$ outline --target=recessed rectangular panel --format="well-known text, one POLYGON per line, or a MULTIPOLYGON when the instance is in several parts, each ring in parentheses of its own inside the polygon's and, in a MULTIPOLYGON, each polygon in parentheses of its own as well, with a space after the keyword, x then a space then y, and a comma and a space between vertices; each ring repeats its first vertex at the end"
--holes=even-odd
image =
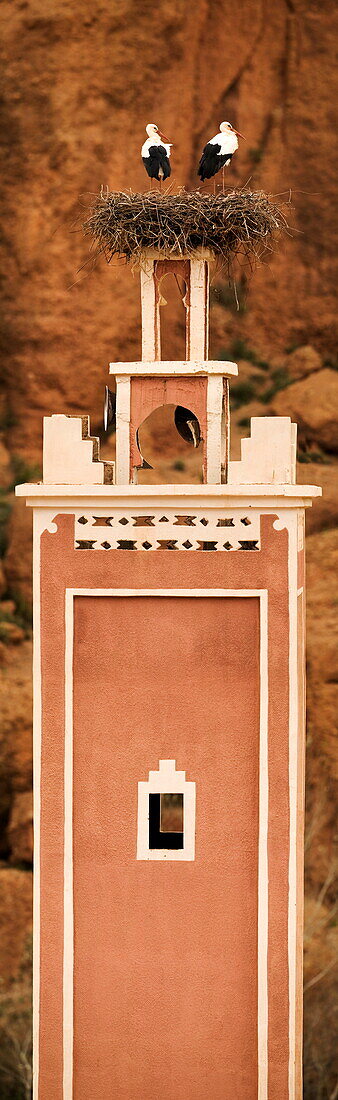
MULTIPOLYGON (((257 939, 259 723, 259 601, 257 597, 80 597, 75 597, 74 620, 74 1094, 75 1100, 114 1096, 121 1100, 177 1100, 178 1095, 187 1100, 257 1100, 257 939), (162 760, 172 760, 196 785, 196 847, 193 861, 136 860, 138 786, 162 760)), ((158 834, 164 836, 165 808, 158 804, 158 834)))

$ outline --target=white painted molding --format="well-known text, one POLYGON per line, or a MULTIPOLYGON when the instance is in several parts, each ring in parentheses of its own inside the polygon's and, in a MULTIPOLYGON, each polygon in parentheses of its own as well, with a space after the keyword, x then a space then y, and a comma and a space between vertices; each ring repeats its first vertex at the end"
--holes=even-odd
POLYGON ((104 485, 105 463, 98 460, 94 453, 94 447, 98 454, 99 441, 95 437, 89 438, 89 417, 76 417, 59 414, 43 418, 43 479, 45 485, 84 485, 88 483, 100 485, 104 485))
POLYGON ((41 608, 40 573, 40 554, 41 520, 44 513, 34 511, 33 520, 33 684, 34 688, 33 695, 33 813, 34 848, 33 904, 33 1100, 38 1100, 39 1082, 39 1045, 40 1023, 40 893, 41 885, 40 862, 41 800, 41 757, 42 735, 42 699, 41 676, 41 608))
POLYGON ((64 928, 63 951, 63 1100, 73 1100, 73 1062, 74 1010, 73 1006, 74 984, 74 886, 73 863, 73 661, 74 639, 74 599, 67 599, 66 589, 65 602, 65 694, 64 699, 65 715, 64 762, 64 885, 63 908, 64 928))
MULTIPOLYGON (((142 264, 140 269, 141 291, 142 339, 142 359, 151 361, 160 360, 160 323, 159 302, 157 298, 157 293, 155 279, 155 260, 152 256, 144 254, 142 258, 142 264)), ((122 364, 110 364, 110 373, 124 373, 120 368, 124 365, 122 364)), ((129 375, 133 371, 126 371, 129 375)))
POLYGON ((298 515, 298 551, 303 550, 304 546, 305 536, 305 518, 304 513, 300 512, 298 515))
POLYGON ((128 485, 130 481, 130 427, 131 405, 131 390, 130 377, 123 377, 117 376, 116 381, 116 483, 120 485, 128 485))
POLYGON ((262 417, 251 417, 251 436, 241 441, 241 460, 229 462, 229 483, 236 484, 295 484, 296 466, 296 450, 297 428, 296 424, 292 424, 290 417, 262 417))
POLYGON ((148 357, 144 361, 130 362, 117 362, 109 364, 109 373, 119 377, 126 375, 131 377, 136 376, 146 377, 197 376, 219 375, 221 377, 238 377, 238 365, 230 361, 220 361, 206 360, 204 352, 185 361, 153 361, 148 357))
POLYGON ((304 513, 286 509, 278 516, 273 525, 276 530, 286 529, 288 533, 288 582, 289 604, 289 811, 290 815, 288 879, 289 883, 288 910, 288 962, 289 986, 289 1100, 300 1100, 298 1092, 296 1055, 298 1034, 297 1003, 297 954, 301 948, 297 941, 298 887, 297 863, 299 856, 298 844, 300 840, 297 826, 299 757, 305 749, 300 739, 305 736, 298 708, 299 693, 298 670, 298 598, 303 592, 303 588, 298 589, 298 566, 299 528, 303 535, 304 521, 304 513))
POLYGON ((223 402, 223 377, 209 375, 207 385, 207 428, 206 451, 207 483, 220 484, 221 480, 222 448, 222 424, 223 402))
POLYGON ((208 266, 204 259, 192 257, 190 261, 190 279, 189 326, 189 360, 205 360, 208 353, 209 302, 209 289, 208 266))
POLYGON ((186 780, 184 771, 176 771, 176 760, 159 760, 159 771, 149 771, 149 781, 138 781, 138 816, 137 839, 137 860, 176 861, 193 861, 195 857, 195 818, 196 796, 196 783, 186 780), (183 849, 149 849, 149 797, 150 793, 183 793, 183 849))
POLYGON ((41 659, 41 592, 40 569, 40 544, 41 536, 46 529, 51 533, 57 532, 57 526, 54 520, 55 509, 49 510, 34 510, 33 521, 33 687, 33 788, 34 810, 33 817, 34 839, 33 913, 33 1100, 38 1100, 39 1088, 39 1048, 40 1026, 40 901, 41 879, 40 856, 41 805, 41 764, 42 728, 41 659))
POLYGON ((73 754, 73 643, 74 621, 73 609, 74 597, 80 596, 89 597, 125 596, 138 598, 142 596, 208 598, 232 597, 247 598, 259 597, 260 603, 260 736, 259 759, 259 830, 258 853, 258 1086, 258 1100, 268 1100, 268 809, 269 803, 268 770, 268 593, 265 589, 104 589, 68 588, 65 595, 66 650, 65 655, 65 780, 64 861, 64 934, 63 1001, 64 1012, 63 1031, 64 1046, 63 1051, 63 1100, 73 1100, 73 1012, 74 954, 73 865, 72 836, 73 824, 72 766, 70 762, 73 754), (66 771, 69 767, 67 780, 66 771))
POLYGON ((296 1060, 297 1038, 297 995, 301 996, 301 991, 297 989, 297 954, 299 950, 297 939, 298 892, 297 887, 297 854, 298 779, 301 730, 298 711, 299 690, 297 660, 298 642, 298 516, 294 512, 283 518, 288 530, 288 571, 289 593, 289 763, 289 795, 290 817, 288 934, 289 988, 289 1100, 297 1100, 297 1071, 296 1060))
POLYGON ((280 484, 271 484, 181 485, 99 485, 94 487, 89 482, 85 485, 51 485, 26 483, 16 487, 16 496, 26 498, 27 506, 47 508, 64 506, 68 511, 86 502, 88 507, 95 507, 100 502, 106 507, 127 507, 133 506, 152 507, 156 502, 160 508, 162 502, 174 508, 191 507, 216 507, 263 508, 267 512, 285 507, 301 508, 311 505, 312 499, 323 495, 320 486, 280 484))

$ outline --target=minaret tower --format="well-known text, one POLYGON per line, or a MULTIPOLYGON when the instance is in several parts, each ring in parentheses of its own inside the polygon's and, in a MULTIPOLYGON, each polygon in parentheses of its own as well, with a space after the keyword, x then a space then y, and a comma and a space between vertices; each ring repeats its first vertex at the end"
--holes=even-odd
POLYGON ((18 487, 34 512, 34 671, 35 847, 34 963, 34 1100, 207 1100, 301 1100, 304 724, 304 512, 320 489, 295 484, 296 428, 287 417, 254 417, 239 461, 229 461, 229 383, 238 370, 235 364, 208 360, 209 254, 201 250, 184 257, 149 251, 141 258, 142 361, 109 366, 116 379, 116 465, 100 461, 97 441, 90 436, 88 418, 59 415, 44 418, 43 483, 18 487), (203 485, 137 485, 138 470, 144 465, 137 429, 153 409, 168 402, 197 420, 203 453, 203 485), (186 361, 162 362, 160 341, 161 281, 170 271, 186 283, 186 361))

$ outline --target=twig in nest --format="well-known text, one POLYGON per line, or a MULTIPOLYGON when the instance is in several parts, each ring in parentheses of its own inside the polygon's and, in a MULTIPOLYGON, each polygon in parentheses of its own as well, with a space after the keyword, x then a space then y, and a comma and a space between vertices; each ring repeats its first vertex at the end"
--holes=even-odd
POLYGON ((95 196, 83 226, 84 235, 91 237, 96 247, 96 255, 103 254, 109 264, 114 257, 124 256, 128 261, 138 261, 145 250, 153 248, 171 254, 192 255, 197 249, 202 247, 229 264, 234 256, 244 255, 250 261, 262 259, 265 252, 272 249, 273 242, 278 234, 290 232, 285 213, 262 191, 253 191, 247 189, 233 190, 212 196, 199 191, 187 192, 183 190, 175 195, 168 190, 162 193, 151 191, 145 194, 122 191, 95 196))

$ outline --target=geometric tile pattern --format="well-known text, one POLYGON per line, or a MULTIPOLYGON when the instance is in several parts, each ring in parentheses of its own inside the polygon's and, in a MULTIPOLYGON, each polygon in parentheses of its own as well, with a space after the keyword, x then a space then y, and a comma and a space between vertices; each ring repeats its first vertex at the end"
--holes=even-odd
POLYGON ((260 550, 260 513, 256 511, 243 512, 238 509, 225 511, 221 508, 206 509, 196 508, 187 513, 174 508, 162 509, 153 507, 145 514, 141 509, 133 508, 118 511, 105 509, 97 507, 95 514, 87 511, 77 512, 75 516, 75 548, 81 550, 95 549, 104 552, 111 550, 142 550, 146 552, 153 550, 190 550, 223 551, 260 550))

